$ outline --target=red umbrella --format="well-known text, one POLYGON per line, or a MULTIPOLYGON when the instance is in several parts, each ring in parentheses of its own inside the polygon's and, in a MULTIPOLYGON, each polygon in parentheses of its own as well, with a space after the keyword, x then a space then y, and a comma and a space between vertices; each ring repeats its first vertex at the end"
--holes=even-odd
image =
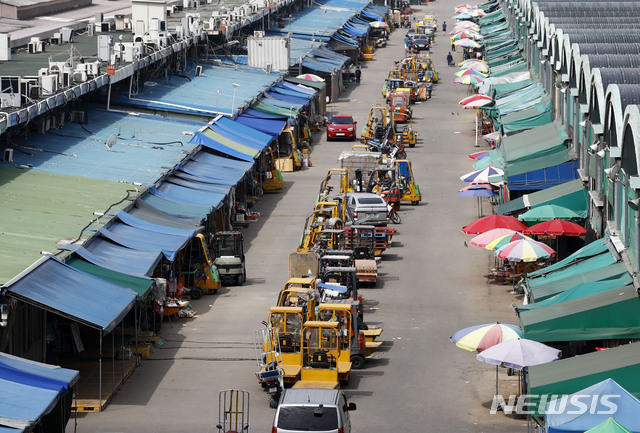
POLYGON ((483 217, 462 228, 462 232, 468 234, 479 234, 495 228, 507 228, 519 232, 523 232, 529 227, 514 217, 497 214, 487 216, 483 217))
POLYGON ((534 235, 542 234, 551 235, 582 236, 586 235, 586 229, 578 224, 569 221, 558 219, 551 220, 536 224, 528 228, 524 233, 534 235))

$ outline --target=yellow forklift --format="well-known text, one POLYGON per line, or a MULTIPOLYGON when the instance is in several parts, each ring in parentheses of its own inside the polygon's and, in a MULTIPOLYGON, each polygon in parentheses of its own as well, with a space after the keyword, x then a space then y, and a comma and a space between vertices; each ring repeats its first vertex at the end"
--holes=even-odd
POLYGON ((370 109, 368 119, 361 135, 361 140, 364 144, 368 140, 375 139, 382 139, 382 136, 387 129, 388 124, 390 120, 387 108, 386 106, 375 106, 370 109))
POLYGON ((302 366, 300 379, 292 388, 315 388, 338 389, 340 385, 338 366, 338 361, 341 351, 341 346, 339 334, 339 323, 335 322, 309 321, 304 323, 302 330, 302 366))
MULTIPOLYGON (((292 307, 276 306, 270 308, 267 326, 273 330, 272 336, 277 339, 277 345, 279 346, 281 361, 280 366, 283 371, 283 380, 285 385, 289 385, 293 384, 299 380, 302 367, 302 350, 301 346, 302 326, 304 319, 303 307, 292 307)), ((271 345, 275 345, 274 341, 271 345)))
POLYGON ((298 147, 294 132, 292 127, 285 127, 281 132, 278 138, 275 151, 276 155, 275 164, 276 162, 276 168, 283 172, 291 172, 302 168, 303 162, 302 152, 298 147))
POLYGON ((348 170, 341 168, 333 168, 328 170, 326 176, 321 182, 320 189, 318 194, 317 203, 321 202, 326 200, 332 192, 344 194, 349 191, 350 186, 348 176, 348 170), (334 184, 330 185, 330 180, 334 180, 334 184), (337 182, 335 182, 335 177, 337 177, 337 182))
POLYGON ((319 303, 317 315, 318 321, 331 321, 339 323, 339 332, 341 339, 341 352, 338 362, 338 367, 340 380, 344 382, 348 378, 348 374, 351 368, 360 369, 364 368, 365 360, 366 341, 364 333, 358 330, 357 319, 357 314, 353 315, 354 309, 349 300, 349 303, 319 303))
POLYGON ((398 184, 401 191, 401 202, 409 202, 413 205, 418 205, 421 200, 421 195, 419 186, 416 183, 412 170, 411 161, 407 160, 395 160, 394 163, 399 181, 398 184))
POLYGON ((284 180, 280 170, 276 166, 276 159, 272 150, 269 146, 265 151, 264 171, 259 174, 259 180, 264 191, 276 191, 281 189, 284 183, 284 180))
POLYGON ((221 286, 220 276, 218 270, 213 261, 205 238, 202 234, 196 234, 186 247, 178 253, 178 262, 180 271, 179 280, 185 288, 192 299, 200 299, 203 294, 216 293, 221 286))
POLYGON ((303 317, 305 321, 315 319, 316 307, 320 300, 320 296, 317 290, 315 278, 310 277, 308 278, 290 278, 284 286, 283 290, 279 293, 278 298, 277 306, 282 307, 300 307, 303 311, 303 317))

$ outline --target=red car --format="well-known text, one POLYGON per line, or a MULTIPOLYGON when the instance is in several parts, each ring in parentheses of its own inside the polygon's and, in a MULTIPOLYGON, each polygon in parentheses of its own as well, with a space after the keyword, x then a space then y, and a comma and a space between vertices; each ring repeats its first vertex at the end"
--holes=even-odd
POLYGON ((333 115, 331 118, 327 126, 326 132, 328 141, 334 139, 343 139, 356 140, 356 128, 357 122, 353 120, 352 116, 346 115, 333 115))

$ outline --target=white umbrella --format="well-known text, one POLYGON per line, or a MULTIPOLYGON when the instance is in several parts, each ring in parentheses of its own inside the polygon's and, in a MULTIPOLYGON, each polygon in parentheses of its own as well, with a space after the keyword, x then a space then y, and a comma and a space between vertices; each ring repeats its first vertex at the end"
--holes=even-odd
POLYGON ((498 366, 501 365, 519 370, 529 366, 547 363, 555 360, 560 357, 562 352, 559 350, 535 341, 521 338, 504 341, 488 348, 477 355, 476 358, 481 361, 496 365, 496 396, 498 393, 498 366))

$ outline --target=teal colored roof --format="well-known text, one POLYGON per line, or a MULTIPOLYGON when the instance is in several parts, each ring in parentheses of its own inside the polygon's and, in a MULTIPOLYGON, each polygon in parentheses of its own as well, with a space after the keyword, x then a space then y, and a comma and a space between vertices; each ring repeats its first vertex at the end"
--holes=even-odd
POLYGON ((495 208, 496 213, 504 214, 518 212, 524 209, 546 204, 556 204, 570 209, 586 217, 587 203, 587 199, 588 193, 580 179, 576 179, 562 184, 519 197, 515 199, 502 204, 495 208))
POLYGON ((128 87, 119 95, 112 95, 112 104, 144 108, 177 113, 186 113, 202 115, 214 118, 217 113, 228 115, 236 113, 238 109, 254 99, 276 82, 282 79, 283 73, 274 71, 267 74, 264 69, 238 65, 201 65, 202 71, 201 76, 195 76, 195 67, 183 76, 169 75, 167 79, 156 78, 146 82, 142 91, 133 99, 128 99, 128 87), (233 82, 239 86, 232 86, 233 82))

